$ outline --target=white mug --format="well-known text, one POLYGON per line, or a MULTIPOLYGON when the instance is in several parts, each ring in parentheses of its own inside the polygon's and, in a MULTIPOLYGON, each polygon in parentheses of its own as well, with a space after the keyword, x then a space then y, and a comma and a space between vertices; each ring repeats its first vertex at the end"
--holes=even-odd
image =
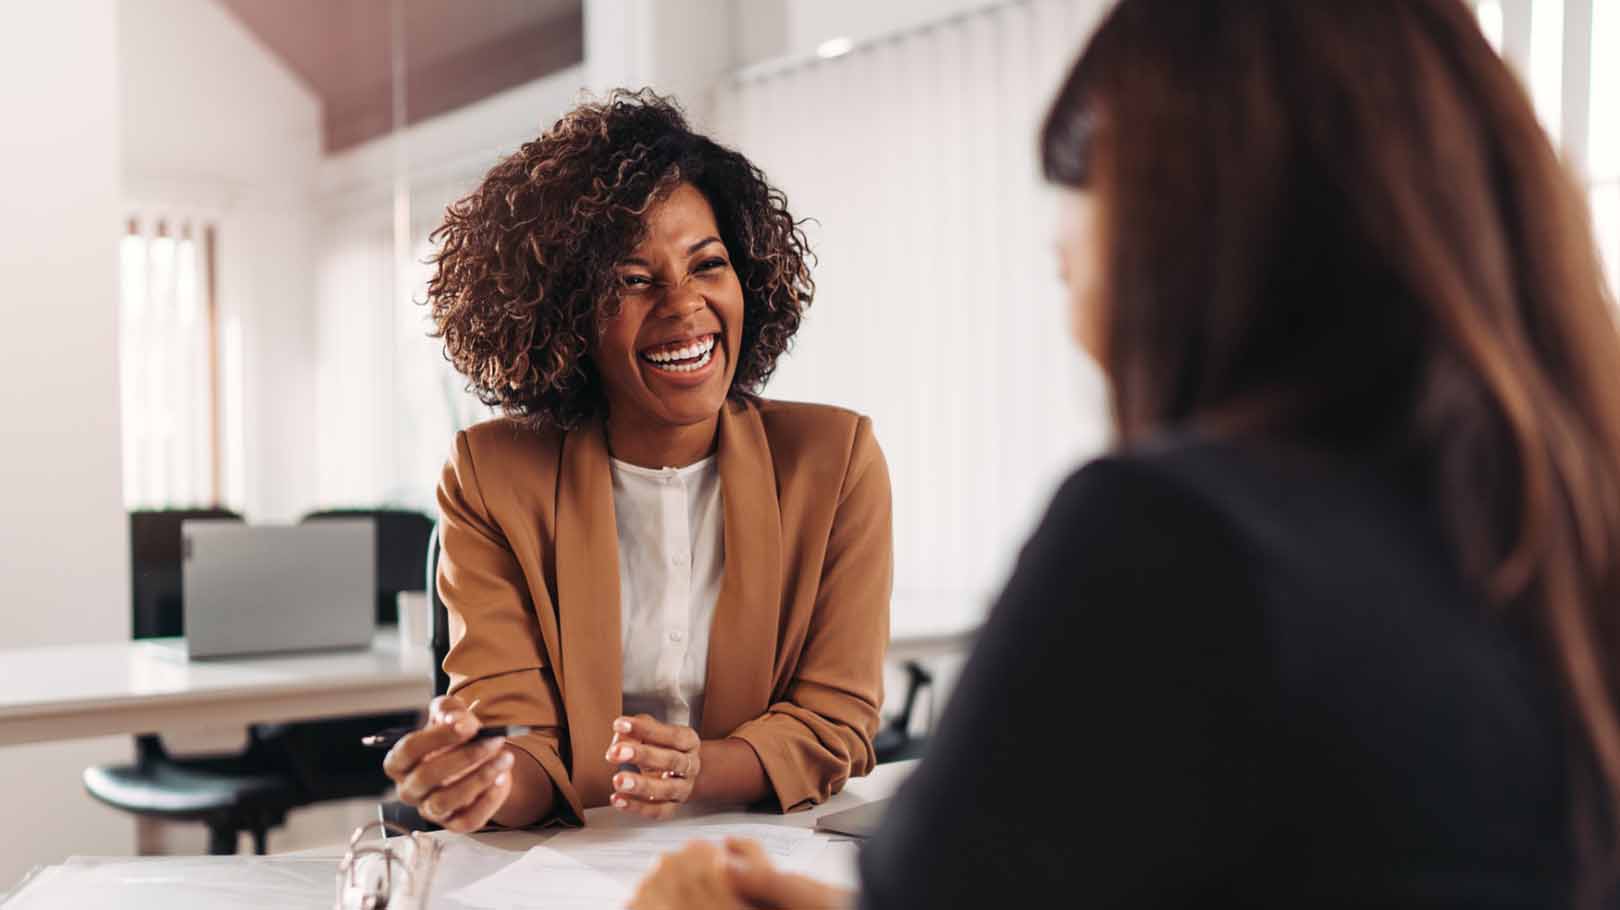
POLYGON ((426 592, 418 591, 402 591, 397 593, 396 598, 401 644, 403 649, 424 649, 428 647, 431 636, 431 631, 428 596, 426 592))

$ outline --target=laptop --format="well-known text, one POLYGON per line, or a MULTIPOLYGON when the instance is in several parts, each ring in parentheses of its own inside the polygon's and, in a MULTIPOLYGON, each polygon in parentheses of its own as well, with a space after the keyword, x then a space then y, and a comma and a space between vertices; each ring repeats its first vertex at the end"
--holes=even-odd
POLYGON ((863 804, 854 808, 822 816, 817 820, 815 828, 819 832, 858 838, 868 838, 878 829, 889 804, 890 799, 882 799, 863 804))
POLYGON ((169 641, 192 660, 303 651, 369 648, 375 631, 376 563, 374 524, 370 519, 321 521, 292 526, 254 526, 232 521, 185 521, 182 526, 182 598, 185 639, 169 641))

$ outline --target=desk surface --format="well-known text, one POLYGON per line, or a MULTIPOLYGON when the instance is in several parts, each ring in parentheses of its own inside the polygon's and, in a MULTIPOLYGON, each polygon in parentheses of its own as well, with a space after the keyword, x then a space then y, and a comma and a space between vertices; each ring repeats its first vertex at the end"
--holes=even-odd
POLYGON ((370 649, 188 662, 177 650, 145 641, 50 646, 0 651, 0 745, 122 734, 131 734, 406 710, 424 707, 431 696, 430 657, 424 647, 401 650, 395 629, 380 630, 370 649))
MULTIPOLYGON (((819 807, 789 814, 737 811, 689 810, 669 821, 650 822, 607 808, 587 810, 587 822, 593 828, 611 830, 656 825, 674 828, 718 824, 758 824, 813 828, 819 817, 890 797, 909 776, 918 762, 904 761, 878 766, 871 775, 849 781, 844 790, 819 807)), ((440 869, 434 892, 444 896, 495 871, 556 834, 557 828, 537 831, 494 831, 465 836, 436 831, 430 836, 445 841, 448 847, 461 842, 475 849, 459 851, 449 865, 440 869)), ((846 838, 830 837, 833 842, 807 872, 819 880, 851 888, 856 884, 857 843, 846 838)), ((345 853, 341 844, 319 849, 281 855, 335 862, 345 853)), ((461 907, 459 903, 440 899, 435 905, 461 907)))

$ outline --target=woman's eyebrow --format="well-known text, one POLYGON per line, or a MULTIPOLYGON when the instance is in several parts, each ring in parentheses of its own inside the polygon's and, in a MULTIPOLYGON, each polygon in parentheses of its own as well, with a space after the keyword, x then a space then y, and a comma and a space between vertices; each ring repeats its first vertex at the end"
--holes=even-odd
MULTIPOLYGON (((686 255, 691 256, 709 244, 721 242, 717 236, 709 236, 694 243, 687 248, 686 255)), ((650 269, 651 265, 644 259, 632 256, 621 260, 619 266, 635 265, 650 269)))

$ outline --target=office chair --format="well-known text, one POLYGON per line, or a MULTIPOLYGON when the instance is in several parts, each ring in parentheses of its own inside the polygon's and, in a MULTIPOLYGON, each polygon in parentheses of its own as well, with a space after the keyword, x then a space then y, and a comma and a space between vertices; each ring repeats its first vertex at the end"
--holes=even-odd
MULTIPOLYGON (((439 526, 434 525, 429 535, 426 552, 425 585, 429 600, 431 618, 429 648, 431 656, 433 690, 435 697, 446 694, 449 686, 449 678, 443 667, 450 645, 448 611, 439 593, 436 582, 440 551, 439 526)), ((440 826, 423 818, 415 808, 397 800, 385 800, 379 803, 379 818, 413 831, 428 831, 439 830, 440 826)))
MULTIPOLYGON (((288 811, 305 801, 295 779, 268 760, 262 743, 250 734, 250 746, 240 755, 178 758, 169 755, 157 734, 136 735, 134 764, 86 768, 82 782, 92 797, 105 804, 136 815, 173 820, 201 821, 208 827, 210 854, 234 854, 240 833, 251 833, 256 853, 265 854, 268 831, 283 824, 288 811)), ((221 509, 138 511, 130 512, 133 638, 179 636, 183 631, 181 524, 192 519, 242 521, 239 514, 221 509)))
POLYGON ((328 520, 359 519, 372 521, 375 529, 377 562, 376 620, 379 625, 397 624, 397 594, 407 591, 416 592, 425 591, 423 580, 424 554, 428 552, 428 541, 434 530, 434 521, 418 511, 396 509, 334 509, 313 512, 304 516, 299 523, 328 520))
POLYGON ((921 693, 932 685, 933 678, 920 662, 913 660, 904 663, 902 667, 908 677, 907 692, 900 712, 886 723, 874 738, 873 743, 877 763, 882 764, 921 757, 925 750, 927 736, 915 736, 910 732, 916 703, 921 693))

